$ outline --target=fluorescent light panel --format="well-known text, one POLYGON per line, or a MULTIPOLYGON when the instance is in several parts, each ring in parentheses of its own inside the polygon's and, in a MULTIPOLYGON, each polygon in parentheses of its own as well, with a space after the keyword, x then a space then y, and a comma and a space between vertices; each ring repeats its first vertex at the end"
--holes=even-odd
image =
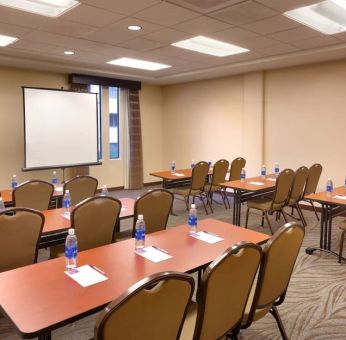
POLYGON ((65 12, 80 4, 79 2, 74 0, 0 0, 0 5, 9 7, 33 13, 50 17, 56 17, 61 15, 65 12))
POLYGON ((1 35, 0 33, 0 47, 4 47, 17 41, 18 39, 18 38, 5 35, 1 35))
POLYGON ((196 36, 196 37, 171 44, 173 46, 190 50, 197 52, 211 55, 221 57, 242 53, 250 51, 248 49, 240 47, 239 46, 223 42, 202 36, 196 36))
POLYGON ((292 10, 285 12, 284 15, 289 18, 299 22, 311 28, 321 32, 329 35, 338 33, 346 31, 346 0, 326 0, 313 5, 302 7, 292 10))
POLYGON ((155 71, 171 67, 170 65, 167 65, 153 62, 136 59, 123 57, 124 58, 121 58, 109 61, 106 63, 114 65, 127 67, 141 69, 146 70, 155 71))

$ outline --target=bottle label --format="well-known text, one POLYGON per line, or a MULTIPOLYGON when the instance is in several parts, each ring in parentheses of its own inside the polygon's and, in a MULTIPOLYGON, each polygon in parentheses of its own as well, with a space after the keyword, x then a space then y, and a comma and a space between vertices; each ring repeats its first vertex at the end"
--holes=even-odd
POLYGON ((327 185, 326 190, 328 192, 332 192, 333 190, 333 189, 332 185, 327 185))
POLYGON ((264 176, 266 176, 266 170, 264 169, 261 170, 261 175, 264 176))
POLYGON ((276 172, 274 173, 279 173, 279 168, 276 167, 274 171, 276 172))
POLYGON ((197 226, 198 219, 197 216, 193 215, 189 215, 188 221, 188 225, 192 227, 193 226, 197 226))
POLYGON ((174 174, 175 170, 175 165, 172 165, 171 168, 171 170, 174 174))
POLYGON ((16 181, 12 181, 11 185, 13 190, 15 188, 17 187, 17 182, 16 181))
POLYGON ((71 207, 71 203, 70 199, 64 199, 63 202, 63 207, 66 208, 70 208, 71 207))
POLYGON ((138 240, 145 240, 145 231, 142 229, 137 229, 135 232, 135 239, 138 240))
POLYGON ((58 183, 58 181, 56 177, 53 177, 52 180, 52 184, 54 185, 58 183))
POLYGON ((65 247, 65 257, 69 259, 75 258, 77 257, 78 249, 76 245, 71 246, 65 247))

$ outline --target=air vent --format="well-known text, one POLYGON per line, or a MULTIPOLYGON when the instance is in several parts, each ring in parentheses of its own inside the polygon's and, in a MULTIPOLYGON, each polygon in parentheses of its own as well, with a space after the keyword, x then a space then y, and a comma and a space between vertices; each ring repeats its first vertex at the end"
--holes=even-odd
POLYGON ((205 14, 228 7, 245 1, 247 0, 167 0, 165 1, 188 9, 190 9, 205 14))

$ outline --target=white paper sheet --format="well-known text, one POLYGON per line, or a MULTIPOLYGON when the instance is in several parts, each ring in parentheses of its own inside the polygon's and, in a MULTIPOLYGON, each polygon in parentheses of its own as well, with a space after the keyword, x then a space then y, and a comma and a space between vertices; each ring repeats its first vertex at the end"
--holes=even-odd
POLYGON ((257 181, 252 181, 248 183, 250 184, 260 186, 264 185, 265 183, 257 181))
POLYGON ((121 211, 125 211, 126 209, 127 208, 123 207, 122 206, 121 211))
POLYGON ((85 287, 104 281, 108 279, 108 278, 99 271, 93 268, 93 267, 89 265, 86 265, 79 267, 69 271, 65 271, 66 274, 82 286, 85 287))
POLYGON ((211 234, 207 232, 203 231, 198 232, 193 234, 190 234, 190 236, 198 239, 208 243, 213 244, 224 240, 223 238, 217 235, 211 234))
POLYGON ((186 176, 182 173, 175 173, 172 175, 179 177, 183 177, 186 176))
POLYGON ((60 187, 56 187, 53 189, 57 192, 62 192, 63 191, 63 187, 59 186, 60 187))
POLYGON ((344 200, 346 200, 346 195, 337 195, 333 196, 333 198, 344 200))
POLYGON ((148 246, 150 247, 146 247, 140 250, 135 250, 136 254, 140 255, 153 262, 156 263, 166 260, 172 257, 172 256, 167 253, 164 252, 159 250, 152 246, 148 246))
POLYGON ((276 181, 276 178, 268 178, 265 180, 270 181, 276 181))
POLYGON ((61 214, 61 216, 69 220, 70 220, 70 213, 65 213, 61 214))

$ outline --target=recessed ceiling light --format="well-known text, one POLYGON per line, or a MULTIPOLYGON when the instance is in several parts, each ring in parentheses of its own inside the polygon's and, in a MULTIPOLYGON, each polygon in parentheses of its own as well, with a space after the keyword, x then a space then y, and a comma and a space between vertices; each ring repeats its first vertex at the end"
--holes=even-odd
POLYGON ((247 52, 250 50, 235 45, 223 42, 202 36, 196 36, 196 37, 171 44, 173 46, 190 50, 197 52, 211 55, 221 57, 242 53, 247 52))
POLYGON ((285 16, 309 27, 325 34, 334 34, 346 31, 346 0, 328 0, 322 2, 288 11, 284 13, 285 16))
POLYGON ((41 15, 52 17, 56 17, 71 9, 79 4, 79 2, 75 0, 0 0, 0 5, 10 7, 21 10, 41 15))
POLYGON ((128 30, 137 31, 142 29, 142 27, 138 25, 130 25, 126 28, 130 29, 128 30))
POLYGON ((168 65, 152 62, 136 59, 128 58, 123 57, 115 60, 108 61, 107 63, 109 64, 121 66, 134 68, 147 70, 154 71, 163 69, 171 67, 172 66, 168 65))
POLYGON ((64 54, 67 55, 73 55, 76 53, 72 51, 64 51, 64 54))
POLYGON ((0 34, 0 47, 5 47, 17 41, 18 39, 19 38, 3 35, 0 34))

